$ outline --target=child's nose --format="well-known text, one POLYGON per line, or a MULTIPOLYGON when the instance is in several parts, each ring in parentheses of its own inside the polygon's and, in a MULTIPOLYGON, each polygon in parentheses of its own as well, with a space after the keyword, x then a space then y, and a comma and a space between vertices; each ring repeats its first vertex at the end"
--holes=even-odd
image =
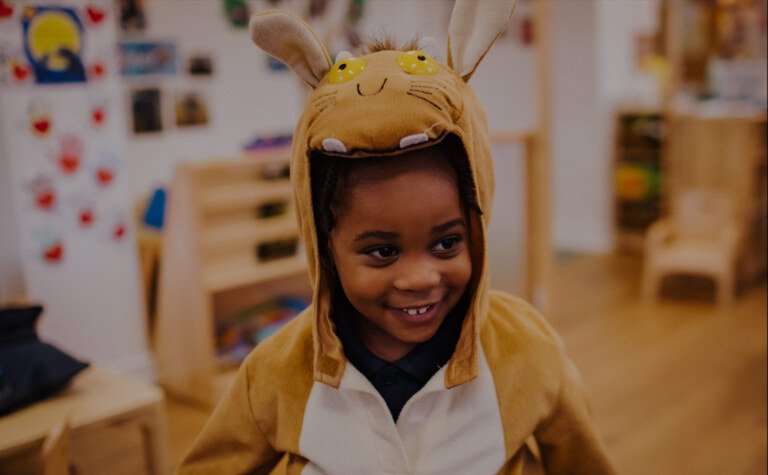
POLYGON ((395 280, 393 285, 399 290, 417 292, 428 290, 438 285, 441 280, 440 272, 433 266, 428 264, 421 260, 417 260, 412 263, 404 267, 403 270, 395 280))

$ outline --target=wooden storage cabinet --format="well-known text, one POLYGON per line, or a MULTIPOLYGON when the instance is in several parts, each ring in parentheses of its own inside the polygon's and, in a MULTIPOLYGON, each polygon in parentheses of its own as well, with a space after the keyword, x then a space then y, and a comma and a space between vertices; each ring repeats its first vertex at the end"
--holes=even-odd
POLYGON ((216 325, 219 318, 281 296, 297 296, 309 299, 311 295, 305 257, 300 244, 288 174, 288 150, 243 157, 202 163, 183 163, 177 168, 170 191, 166 223, 163 237, 157 324, 155 332, 155 346, 161 383, 171 394, 209 406, 214 405, 232 379, 235 368, 218 363, 216 356, 216 325))
POLYGON ((768 162, 766 158, 766 141, 768 137, 765 113, 735 115, 679 115, 672 122, 673 138, 670 149, 669 167, 672 193, 679 189, 698 187, 713 188, 727 192, 733 200, 741 234, 740 252, 737 269, 738 278, 742 284, 753 281, 766 273, 766 247, 768 243, 767 221, 768 217, 768 162))
POLYGON ((637 109, 626 109, 617 112, 615 123, 614 190, 615 194, 614 209, 616 237, 618 249, 625 252, 637 253, 642 250, 645 232, 652 223, 663 215, 664 195, 663 171, 664 135, 666 128, 666 121, 661 112, 653 110, 637 109))

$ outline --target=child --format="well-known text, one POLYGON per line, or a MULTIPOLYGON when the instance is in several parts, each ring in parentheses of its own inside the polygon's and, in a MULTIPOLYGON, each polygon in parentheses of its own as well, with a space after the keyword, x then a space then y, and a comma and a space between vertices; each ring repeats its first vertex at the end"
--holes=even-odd
POLYGON ((484 114, 467 81, 511 16, 512 2, 465 2, 457 0, 449 29, 448 65, 440 64, 416 44, 397 49, 385 42, 374 46, 374 52, 356 59, 342 52, 334 65, 308 25, 287 13, 271 12, 252 17, 251 32, 255 43, 290 66, 313 90, 294 134, 292 173, 300 227, 307 251, 314 290, 313 304, 278 333, 257 346, 241 366, 232 388, 225 394, 179 470, 183 473, 304 473, 363 474, 378 473, 467 474, 517 473, 543 467, 546 473, 614 473, 593 428, 572 366, 564 355, 557 335, 529 305, 511 296, 487 290, 488 265, 486 231, 493 191, 492 163, 484 114))

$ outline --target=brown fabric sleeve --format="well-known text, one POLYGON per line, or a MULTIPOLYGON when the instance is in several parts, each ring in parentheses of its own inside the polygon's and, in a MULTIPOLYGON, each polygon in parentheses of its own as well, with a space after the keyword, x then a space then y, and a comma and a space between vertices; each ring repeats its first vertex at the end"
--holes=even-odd
POLYGON ((222 398, 191 448, 175 472, 180 475, 221 473, 234 474, 250 473, 267 475, 278 462, 281 455, 275 451, 259 427, 253 413, 250 395, 250 381, 248 365, 246 361, 241 366, 232 385, 222 398))
POLYGON ((589 407, 582 388, 578 371, 571 361, 565 358, 564 362, 562 386, 552 413, 535 431, 535 436, 541 452, 542 460, 547 474, 558 475, 574 474, 607 475, 616 473, 607 456, 601 441, 594 429, 589 407))

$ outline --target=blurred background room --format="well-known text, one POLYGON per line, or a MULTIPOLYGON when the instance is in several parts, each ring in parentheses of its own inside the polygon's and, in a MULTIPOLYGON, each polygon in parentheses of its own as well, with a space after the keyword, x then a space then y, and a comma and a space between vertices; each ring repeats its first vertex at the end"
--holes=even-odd
MULTIPOLYGON (((252 44, 247 29, 249 14, 272 8, 288 9, 309 21, 331 53, 356 49, 364 38, 386 31, 404 39, 428 35, 444 46, 452 0, 0 0, 0 473, 41 473, 59 466, 75 467, 77 474, 169 473, 192 443, 245 354, 307 306, 311 291, 293 212, 288 163, 292 131, 308 92, 290 71, 252 44)), ((767 0, 519 0, 510 26, 470 80, 487 110, 496 169, 496 194, 490 230, 491 285, 530 300, 557 329, 584 379, 598 429, 620 474, 764 474, 768 468, 766 349, 768 196, 766 44, 767 0)))

